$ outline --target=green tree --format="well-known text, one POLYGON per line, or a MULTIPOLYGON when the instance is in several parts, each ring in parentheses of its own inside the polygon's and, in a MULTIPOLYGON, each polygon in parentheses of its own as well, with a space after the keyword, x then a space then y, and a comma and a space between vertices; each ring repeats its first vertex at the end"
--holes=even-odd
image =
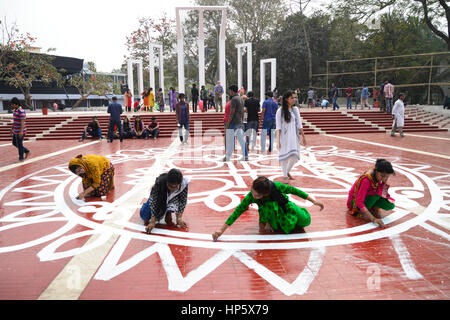
POLYGON ((78 101, 73 105, 73 109, 77 107, 85 100, 91 95, 106 96, 106 94, 111 93, 114 91, 113 83, 110 78, 104 75, 100 74, 95 74, 97 71, 94 62, 88 62, 89 70, 94 74, 87 76, 82 73, 72 76, 70 83, 70 85, 74 87, 79 91, 80 97, 78 101))
MULTIPOLYGON (((165 12, 162 17, 158 19, 147 17, 143 17, 139 19, 139 27, 128 36, 127 35, 125 44, 129 54, 123 58, 142 59, 144 69, 148 68, 149 64, 149 45, 151 42, 162 44, 163 48, 165 78, 169 78, 169 83, 174 81, 176 78, 176 64, 173 63, 174 54, 174 47, 176 42, 175 25, 175 21, 168 18, 165 12)), ((148 83, 149 79, 149 72, 144 72, 144 83, 148 83)), ((126 62, 125 60, 122 66, 122 70, 126 71, 126 62)), ((134 87, 138 87, 136 82, 134 87)), ((137 81, 137 77, 133 78, 137 81)))
POLYGON ((335 0, 330 6, 330 10, 334 12, 338 15, 348 15, 359 20, 364 23, 373 18, 377 14, 385 12, 387 10, 396 10, 403 13, 407 16, 418 16, 436 36, 442 39, 446 43, 448 51, 450 48, 450 10, 448 0, 335 0))
MULTIPOLYGON (((2 30, 2 41, 0 44, 0 80, 10 87, 18 88, 25 97, 25 108, 33 109, 30 92, 33 83, 39 82, 44 84, 48 84, 60 80, 62 76, 57 69, 52 64, 54 57, 47 54, 38 54, 30 52, 35 39, 28 33, 25 35, 21 34, 15 24, 9 26, 0 20, 0 26, 2 30)), ((59 70, 62 72, 65 70, 59 70)))

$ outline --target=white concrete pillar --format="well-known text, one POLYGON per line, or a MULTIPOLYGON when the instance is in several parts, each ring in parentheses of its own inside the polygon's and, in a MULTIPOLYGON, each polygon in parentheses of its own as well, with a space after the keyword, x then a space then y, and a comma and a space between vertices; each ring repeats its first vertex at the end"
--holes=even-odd
POLYGON ((199 87, 201 88, 202 85, 206 85, 205 80, 205 55, 204 34, 204 20, 203 15, 204 11, 202 10, 198 10, 199 16, 199 33, 198 48, 199 70, 199 87))
MULTIPOLYGON (((196 7, 176 7, 177 50, 178 58, 178 91, 185 93, 184 64, 183 38, 180 15, 180 10, 195 10, 199 12, 199 39, 198 43, 199 57, 199 89, 202 85, 206 85, 205 76, 205 57, 204 59, 205 50, 204 46, 203 11, 210 10, 222 11, 222 17, 220 34, 219 39, 219 76, 221 83, 226 90, 226 76, 225 53, 225 42, 226 36, 225 32, 226 28, 226 13, 227 7, 223 6, 198 6, 196 7)), ((226 97, 225 93, 222 98, 225 105, 226 97)))
POLYGON ((164 58, 163 53, 163 49, 162 44, 159 49, 159 85, 162 90, 162 91, 164 95, 165 90, 164 81, 164 62, 163 64, 164 58))
POLYGON ((130 58, 127 62, 127 71, 128 75, 127 80, 128 84, 128 88, 133 95, 134 95, 134 87, 133 70, 133 63, 131 59, 130 58))
POLYGON ((265 90, 266 92, 265 83, 265 64, 263 61, 265 60, 260 60, 260 102, 262 103, 265 99, 265 90))
POLYGON ((162 88, 162 89, 164 93, 164 74, 163 59, 164 61, 163 53, 163 49, 162 45, 153 43, 150 43, 149 48, 149 61, 150 87, 152 87, 155 91, 156 93, 157 89, 162 88), (156 58, 154 52, 155 47, 158 51, 157 59, 158 61, 159 75, 159 86, 160 87, 156 88, 155 77, 155 62, 156 58))
POLYGON ((242 57, 243 53, 242 49, 245 47, 247 50, 247 84, 246 91, 252 91, 252 44, 250 43, 244 43, 236 46, 238 49, 238 86, 240 89, 243 85, 242 68, 242 57))
POLYGON ((151 86, 154 90, 155 88, 155 62, 154 47, 151 43, 149 46, 149 78, 150 88, 151 86))
POLYGON ((222 17, 220 34, 219 39, 219 77, 222 85, 224 89, 224 93, 222 96, 222 105, 225 106, 226 102, 227 91, 226 76, 225 52, 226 30, 227 11, 226 7, 222 9, 222 17))
POLYGON ((237 61, 238 85, 239 90, 242 86, 242 48, 241 46, 237 46, 237 61))
POLYGON ((276 59, 271 59, 271 91, 273 91, 276 87, 276 59))
POLYGON ((137 96, 134 97, 140 97, 140 95, 144 90, 143 73, 143 66, 142 61, 140 61, 136 64, 138 64, 138 89, 139 91, 137 96))
POLYGON ((270 62, 271 66, 271 86, 270 90, 272 91, 275 89, 276 85, 276 61, 275 57, 270 59, 264 59, 260 60, 260 88, 261 92, 260 93, 260 97, 261 101, 264 101, 266 88, 265 87, 265 64, 270 62))
POLYGON ((249 91, 253 91, 252 86, 252 71, 253 73, 252 64, 252 43, 247 43, 247 92, 249 91))
POLYGON ((183 37, 181 25, 180 15, 179 10, 180 12, 180 8, 176 8, 177 41, 177 46, 178 68, 178 91, 181 93, 185 93, 185 89, 184 68, 184 50, 183 37))

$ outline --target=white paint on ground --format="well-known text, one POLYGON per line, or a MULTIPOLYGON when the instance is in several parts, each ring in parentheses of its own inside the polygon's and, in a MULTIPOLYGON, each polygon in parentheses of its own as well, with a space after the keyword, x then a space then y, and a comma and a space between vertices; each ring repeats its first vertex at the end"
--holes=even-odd
POLYGON ((401 236, 397 234, 389 237, 392 241, 395 251, 396 251, 405 274, 408 279, 415 280, 422 279, 423 277, 416 269, 415 265, 411 258, 410 254, 400 237, 401 236))
MULTIPOLYGON (((39 300, 51 300, 58 299, 69 300, 78 299, 102 263, 105 257, 114 245, 119 237, 120 233, 108 231, 112 229, 121 231, 121 227, 115 224, 115 220, 126 220, 130 217, 124 217, 124 212, 128 212, 128 216, 134 212, 126 209, 132 205, 139 205, 143 198, 148 195, 150 187, 149 181, 153 181, 160 174, 168 159, 176 152, 176 148, 179 144, 179 140, 174 140, 170 146, 156 159, 153 165, 133 188, 114 202, 115 209, 111 216, 101 225, 107 228, 104 230, 93 227, 92 235, 82 248, 78 248, 71 260, 40 295, 39 300), (68 286, 73 276, 73 270, 78 270, 80 275, 77 286, 68 286)), ((74 235, 62 237, 55 242, 43 249, 38 255, 43 261, 49 258, 47 257, 57 258, 55 251, 61 244, 66 242, 72 238, 69 237, 77 237, 84 236, 79 233, 74 235)), ((65 251, 62 255, 66 256, 74 253, 65 251)), ((71 195, 72 197, 75 189, 71 188, 71 195)), ((85 202, 82 200, 73 200, 76 202, 85 202)), ((60 187, 64 187, 63 183, 60 187)))

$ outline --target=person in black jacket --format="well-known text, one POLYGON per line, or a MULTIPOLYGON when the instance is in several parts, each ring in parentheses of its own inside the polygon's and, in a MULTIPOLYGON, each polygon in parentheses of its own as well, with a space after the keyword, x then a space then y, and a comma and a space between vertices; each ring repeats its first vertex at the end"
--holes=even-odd
POLYGON ((195 84, 193 84, 192 87, 191 92, 192 98, 193 112, 197 112, 197 108, 199 95, 199 91, 195 84))
POLYGON ((181 171, 177 169, 172 169, 167 173, 161 174, 155 181, 155 183, 151 190, 149 199, 147 201, 142 207, 140 211, 140 215, 146 227, 146 232, 149 233, 163 217, 168 225, 172 223, 172 213, 175 213, 176 217, 176 226, 180 228, 186 228, 186 223, 181 219, 187 203, 188 192, 188 188, 190 181, 188 178, 184 177, 181 171))
POLYGON ((86 138, 86 134, 88 134, 93 137, 101 140, 102 138, 102 134, 99 122, 98 121, 96 116, 95 116, 91 118, 93 119, 92 120, 84 129, 81 137, 79 140, 80 142, 84 140, 86 138))

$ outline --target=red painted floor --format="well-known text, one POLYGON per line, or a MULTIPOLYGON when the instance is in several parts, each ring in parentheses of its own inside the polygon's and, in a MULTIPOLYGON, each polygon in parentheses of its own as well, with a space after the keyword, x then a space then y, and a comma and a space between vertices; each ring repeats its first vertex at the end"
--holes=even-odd
MULTIPOLYGON (((302 159, 292 172, 295 178, 293 185, 305 191, 324 203, 325 209, 321 211, 298 198, 292 198, 311 212, 312 222, 303 232, 290 235, 261 233, 258 228, 258 214, 256 208, 251 208, 238 219, 217 242, 211 242, 211 234, 220 228, 258 175, 279 179, 281 173, 276 153, 265 155, 251 151, 249 161, 223 163, 222 137, 191 138, 191 145, 182 147, 166 138, 158 140, 126 140, 122 143, 62 141, 38 141, 25 143, 33 154, 25 163, 15 164, 18 152, 11 146, 1 146, 0 169, 0 299, 69 299, 68 294, 74 294, 75 299, 234 299, 278 299, 450 299, 450 207, 449 133, 422 133, 418 136, 394 137, 380 134, 307 135, 308 145, 301 150, 302 159), (156 174, 177 166, 190 178, 189 203, 184 214, 188 229, 182 230, 161 225, 150 235, 145 234, 138 210, 144 199, 138 183, 143 182, 149 192, 156 174), (346 197, 349 188, 359 174, 370 167, 379 156, 392 161, 397 174, 390 179, 392 197, 396 199, 397 209, 387 213, 386 228, 381 229, 346 215, 346 197), (68 161, 77 154, 102 154, 112 159, 116 166, 115 188, 104 201, 96 198, 83 202, 72 199, 81 182, 66 169, 68 161)), ((239 146, 234 157, 240 158, 239 146)))

